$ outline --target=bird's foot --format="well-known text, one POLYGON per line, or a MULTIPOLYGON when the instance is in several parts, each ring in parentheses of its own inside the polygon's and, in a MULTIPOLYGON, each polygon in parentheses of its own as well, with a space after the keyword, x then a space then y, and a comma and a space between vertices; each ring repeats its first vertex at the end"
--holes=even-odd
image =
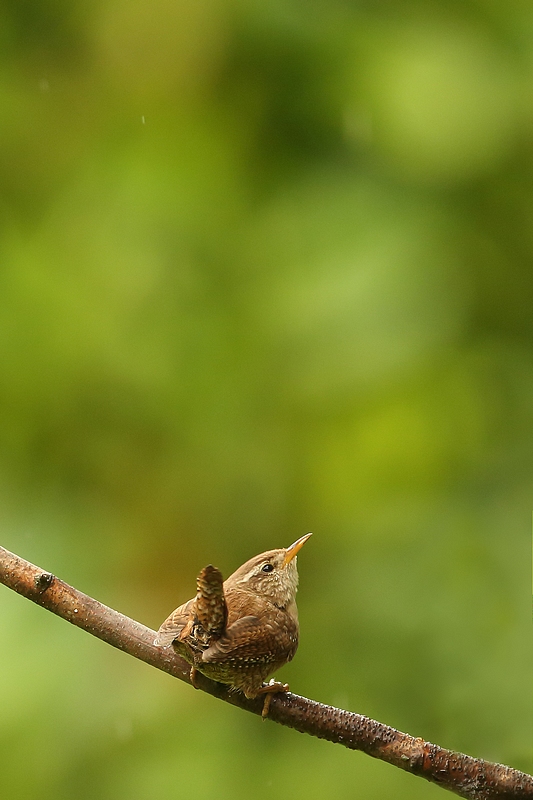
POLYGON ((193 665, 190 670, 190 678, 191 684, 195 689, 199 689, 199 687, 196 681, 198 670, 193 665))
POLYGON ((272 694, 281 692, 285 693, 289 691, 289 685, 279 682, 274 679, 271 679, 268 684, 266 684, 260 688, 257 694, 265 694, 262 712, 262 718, 264 721, 267 717, 269 712, 271 702, 272 694))

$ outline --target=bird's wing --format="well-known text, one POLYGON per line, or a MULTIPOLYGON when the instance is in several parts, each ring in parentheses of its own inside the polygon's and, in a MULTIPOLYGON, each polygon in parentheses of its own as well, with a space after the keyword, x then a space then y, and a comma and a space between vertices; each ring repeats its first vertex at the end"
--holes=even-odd
POLYGON ((202 653, 202 661, 206 663, 213 663, 227 661, 252 665, 256 660, 262 663, 269 662, 276 662, 280 657, 280 651, 283 651, 282 661, 290 660, 296 650, 298 638, 296 628, 284 631, 284 635, 280 637, 279 627, 273 622, 266 621, 254 616, 247 616, 241 618, 228 627, 224 635, 202 653))
POLYGON ((199 622, 205 632, 214 637, 220 637, 226 627, 227 613, 227 607, 224 594, 222 573, 215 567, 209 565, 201 570, 197 580, 196 614, 199 622))
POLYGON ((191 604, 195 602, 195 597, 173 611, 167 619, 163 622, 158 631, 153 645, 163 647, 171 644, 174 640, 178 638, 193 615, 192 614, 191 604))

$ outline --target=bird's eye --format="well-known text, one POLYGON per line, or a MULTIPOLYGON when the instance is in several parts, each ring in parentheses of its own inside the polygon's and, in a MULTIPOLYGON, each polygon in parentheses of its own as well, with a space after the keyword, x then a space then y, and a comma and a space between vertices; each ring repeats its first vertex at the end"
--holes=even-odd
POLYGON ((272 564, 268 563, 266 563, 261 568, 263 572, 268 573, 272 572, 274 568, 272 564))

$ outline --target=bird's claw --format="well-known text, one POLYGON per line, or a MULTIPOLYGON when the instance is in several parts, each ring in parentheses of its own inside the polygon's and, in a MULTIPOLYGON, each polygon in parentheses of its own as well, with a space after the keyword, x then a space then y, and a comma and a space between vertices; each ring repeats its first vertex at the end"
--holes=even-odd
POLYGON ((263 685, 257 694, 265 694, 262 712, 262 719, 265 720, 268 715, 270 707, 272 695, 275 693, 285 693, 289 691, 289 685, 279 682, 274 679, 271 679, 268 684, 263 685))

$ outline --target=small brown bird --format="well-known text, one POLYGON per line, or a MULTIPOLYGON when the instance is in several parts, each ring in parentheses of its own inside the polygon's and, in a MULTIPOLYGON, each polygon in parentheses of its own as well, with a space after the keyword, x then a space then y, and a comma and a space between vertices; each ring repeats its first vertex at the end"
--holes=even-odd
POLYGON ((191 681, 194 686, 197 671, 214 680, 243 691, 248 699, 265 693, 263 717, 267 717, 272 692, 289 691, 288 685, 272 681, 264 686, 263 681, 294 657, 298 644, 299 629, 296 596, 298 579, 296 555, 312 534, 308 533, 289 547, 265 552, 247 561, 224 582, 220 571, 209 564, 198 575, 196 597, 177 608, 160 627, 154 643, 158 646, 171 645, 191 666, 191 681))

